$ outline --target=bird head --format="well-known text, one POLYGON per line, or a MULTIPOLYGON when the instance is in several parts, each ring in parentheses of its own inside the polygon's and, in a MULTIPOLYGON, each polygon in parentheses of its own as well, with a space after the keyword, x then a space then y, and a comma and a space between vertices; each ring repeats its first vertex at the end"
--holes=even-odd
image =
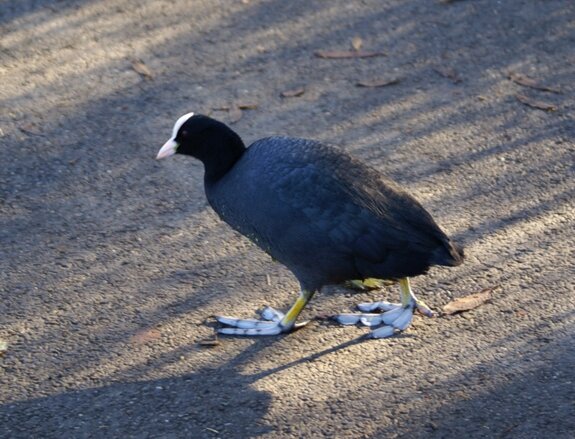
POLYGON ((162 146, 158 153, 156 158, 160 159, 168 157, 178 152, 184 152, 178 148, 190 137, 190 131, 187 125, 193 126, 194 112, 189 113, 185 114, 178 119, 174 125, 171 138, 162 146))
POLYGON ((222 176, 239 158, 243 154, 245 147, 241 139, 236 133, 223 123, 204 115, 191 113, 187 113, 179 118, 174 125, 171 138, 161 147, 156 158, 161 159, 171 156, 177 153, 192 156, 203 162, 206 170, 207 178, 216 178, 222 176))
POLYGON ((227 149, 233 150, 237 144, 241 144, 243 150, 243 143, 237 134, 223 123, 204 115, 198 114, 191 112, 180 117, 174 125, 171 138, 164 144, 158 153, 156 158, 161 159, 174 155, 175 153, 189 155, 198 158, 203 161, 203 157, 206 153, 212 155, 217 153, 220 154, 227 149))

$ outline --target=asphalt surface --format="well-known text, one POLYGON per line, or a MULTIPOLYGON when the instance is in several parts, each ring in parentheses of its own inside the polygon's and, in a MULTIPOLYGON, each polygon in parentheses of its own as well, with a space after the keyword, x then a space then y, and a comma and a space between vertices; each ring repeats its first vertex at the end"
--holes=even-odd
POLYGON ((574 193, 575 161, 575 5, 571 0, 381 1, 190 1, 178 0, 42 1, 0 1, 0 289, 0 343, 8 343, 0 358, 0 438, 241 438, 254 437, 421 438, 570 438, 575 428, 574 193), (500 284, 491 302, 467 313, 430 319, 418 317, 407 333, 387 340, 363 341, 366 328, 338 326, 322 317, 353 309, 355 303, 397 297, 397 289, 356 293, 338 286, 319 293, 302 315, 313 321, 304 329, 285 336, 262 338, 221 337, 216 347, 204 345, 215 334, 211 315, 222 313, 248 317, 265 304, 285 309, 296 297, 297 284, 291 274, 218 220, 203 196, 201 164, 182 157, 156 163, 154 157, 180 115, 190 111, 206 113, 231 124, 247 142, 275 134, 315 138, 341 146, 397 181, 417 197, 449 234, 466 246, 467 263, 454 269, 437 269, 412 281, 415 291, 436 311, 455 298, 500 284), (325 59, 313 54, 320 50, 347 51, 384 52, 384 56, 325 59), (357 82, 394 80, 399 83, 380 87, 357 87, 357 82), (282 97, 280 93, 302 89, 300 96, 282 97))

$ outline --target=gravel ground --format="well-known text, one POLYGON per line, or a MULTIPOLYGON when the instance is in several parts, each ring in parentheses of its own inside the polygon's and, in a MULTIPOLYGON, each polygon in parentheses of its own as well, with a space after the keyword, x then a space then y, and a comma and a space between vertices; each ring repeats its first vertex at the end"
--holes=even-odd
MULTIPOLYGON (((574 196, 575 157, 575 4, 569 0, 444 1, 426 0, 303 1, 57 0, 0 1, 0 138, 2 147, 0 174, 0 340, 9 344, 0 359, 0 438, 314 438, 571 438, 575 429, 574 196), (221 338, 213 348, 199 343, 214 334, 210 316, 219 312, 247 316, 264 304, 286 308, 295 297, 297 283, 290 273, 218 220, 203 195, 201 164, 181 157, 156 163, 154 157, 180 115, 189 111, 204 112, 232 124, 247 142, 276 133, 307 137, 338 144, 402 184, 420 200, 449 234, 465 244, 468 258, 463 267, 436 270, 413 281, 415 291, 437 310, 454 298, 501 284, 491 302, 467 313, 430 319, 418 317, 407 333, 388 340, 362 341, 366 328, 342 327, 318 318, 294 334, 268 338, 221 338), (318 51, 356 51, 351 59, 326 59, 313 55, 318 51), (357 87, 357 82, 400 80, 384 87, 357 87), (304 88, 300 96, 282 97, 280 93, 304 88), (381 55, 360 59, 356 49, 381 55)), ((396 289, 356 293, 336 286, 320 293, 303 313, 305 319, 351 310, 356 302, 396 297, 396 289)))

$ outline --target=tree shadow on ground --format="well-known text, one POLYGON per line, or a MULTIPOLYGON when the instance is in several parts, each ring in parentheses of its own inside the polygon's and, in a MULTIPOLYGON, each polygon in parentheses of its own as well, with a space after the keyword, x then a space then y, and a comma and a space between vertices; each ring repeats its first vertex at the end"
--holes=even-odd
MULTIPOLYGON (((440 391, 444 399, 440 407, 428 408, 423 403, 417 409, 403 412, 402 419, 415 418, 428 421, 402 426, 401 434, 395 435, 393 427, 384 428, 369 437, 373 439, 387 437, 414 438, 444 438, 448 437, 537 439, 543 434, 555 438, 570 438, 575 427, 575 402, 571 393, 563 391, 575 383, 575 372, 572 366, 575 362, 575 338, 573 334, 575 312, 557 316, 556 321, 566 324, 560 332, 555 331, 553 322, 544 322, 532 330, 537 337, 529 341, 529 345, 510 352, 504 357, 492 363, 483 363, 441 385, 440 391)), ((423 389, 423 399, 427 393, 435 392, 436 388, 423 389)), ((526 334, 517 334, 514 339, 522 339, 526 334)), ((500 348, 513 340, 503 340, 500 348)))

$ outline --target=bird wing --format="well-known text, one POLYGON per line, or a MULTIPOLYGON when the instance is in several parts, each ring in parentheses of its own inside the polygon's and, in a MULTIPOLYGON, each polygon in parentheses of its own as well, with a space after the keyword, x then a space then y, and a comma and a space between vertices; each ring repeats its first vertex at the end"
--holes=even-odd
POLYGON ((339 150, 316 143, 304 145, 297 150, 297 154, 290 154, 266 167, 267 180, 271 189, 283 204, 304 215, 307 223, 324 239, 328 237, 334 248, 374 263, 381 262, 394 252, 423 252, 438 245, 443 234, 420 204, 396 185, 383 179, 378 172, 339 150))

